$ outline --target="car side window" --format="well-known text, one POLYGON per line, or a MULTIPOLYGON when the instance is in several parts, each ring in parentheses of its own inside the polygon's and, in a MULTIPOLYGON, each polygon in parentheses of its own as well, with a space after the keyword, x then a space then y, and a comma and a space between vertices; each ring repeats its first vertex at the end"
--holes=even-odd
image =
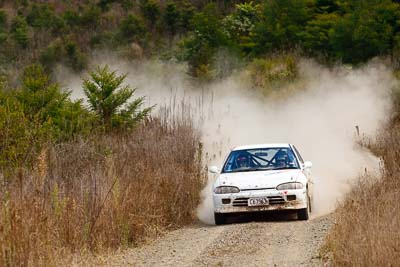
POLYGON ((301 163, 304 164, 304 162, 300 154, 295 146, 293 144, 293 147, 295 151, 295 152, 297 155, 301 163))

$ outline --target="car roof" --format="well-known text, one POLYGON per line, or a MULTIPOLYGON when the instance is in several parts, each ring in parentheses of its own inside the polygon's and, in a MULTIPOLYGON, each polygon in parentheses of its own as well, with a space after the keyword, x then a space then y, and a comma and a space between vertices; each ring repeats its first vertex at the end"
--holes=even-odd
POLYGON ((248 145, 240 146, 233 148, 233 151, 242 150, 251 149, 268 148, 275 148, 290 147, 290 144, 286 143, 272 143, 270 144, 258 144, 248 145))

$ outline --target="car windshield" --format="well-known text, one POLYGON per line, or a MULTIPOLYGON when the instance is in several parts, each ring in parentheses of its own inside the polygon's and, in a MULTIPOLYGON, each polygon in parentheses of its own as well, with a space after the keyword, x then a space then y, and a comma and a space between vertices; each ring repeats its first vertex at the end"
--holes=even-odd
POLYGON ((226 161, 223 168, 222 172, 225 173, 235 172, 254 171, 272 170, 285 169, 299 169, 299 165, 297 160, 291 148, 289 147, 280 147, 276 148, 260 148, 256 149, 236 150, 231 152, 226 161))

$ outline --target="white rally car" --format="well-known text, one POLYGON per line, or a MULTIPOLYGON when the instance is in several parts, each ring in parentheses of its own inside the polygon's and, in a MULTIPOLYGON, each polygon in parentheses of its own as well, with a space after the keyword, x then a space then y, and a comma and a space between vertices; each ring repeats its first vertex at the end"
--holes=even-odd
POLYGON ((252 212, 274 210, 292 210, 297 212, 298 219, 303 220, 308 220, 311 211, 312 195, 312 187, 313 183, 310 174, 310 170, 312 163, 308 161, 304 161, 293 144, 262 144, 237 147, 232 150, 226 159, 221 171, 215 166, 210 167, 209 172, 219 174, 213 186, 213 198, 215 222, 217 225, 224 224, 228 215, 234 213, 252 212))

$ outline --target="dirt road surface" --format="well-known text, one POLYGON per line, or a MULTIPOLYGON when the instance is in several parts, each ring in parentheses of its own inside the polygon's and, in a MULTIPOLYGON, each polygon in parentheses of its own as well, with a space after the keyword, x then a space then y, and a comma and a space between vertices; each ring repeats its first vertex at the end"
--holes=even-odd
POLYGON ((242 218, 236 218, 229 224, 221 226, 206 225, 199 223, 169 233, 163 237, 141 247, 127 250, 122 253, 108 257, 100 262, 96 261, 95 265, 111 266, 323 266, 318 254, 318 250, 325 236, 332 224, 332 216, 325 216, 313 218, 308 221, 298 221, 290 215, 270 215, 266 217, 261 215, 242 218))

